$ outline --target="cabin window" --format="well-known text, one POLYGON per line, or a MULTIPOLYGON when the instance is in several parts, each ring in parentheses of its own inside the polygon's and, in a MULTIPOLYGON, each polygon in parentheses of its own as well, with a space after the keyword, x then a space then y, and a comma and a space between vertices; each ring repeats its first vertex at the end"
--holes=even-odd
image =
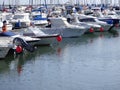
POLYGON ((119 15, 120 15, 120 12, 115 12, 119 15))
POLYGON ((96 21, 92 18, 88 18, 84 19, 80 19, 81 22, 94 22, 96 21))
POLYGON ((23 19, 25 17, 22 15, 16 15, 12 18, 15 19, 23 19))
POLYGON ((114 15, 116 14, 110 13, 107 15, 114 15))

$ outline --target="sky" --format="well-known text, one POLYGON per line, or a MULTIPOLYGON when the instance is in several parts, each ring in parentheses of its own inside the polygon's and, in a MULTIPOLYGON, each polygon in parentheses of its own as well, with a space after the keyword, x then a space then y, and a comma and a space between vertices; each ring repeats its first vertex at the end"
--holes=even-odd
MULTIPOLYGON (((60 3, 60 4, 66 3, 66 2, 73 2, 73 3, 79 2, 80 4, 88 3, 91 4, 91 3, 98 4, 101 3, 101 1, 103 1, 104 2, 107 1, 108 3, 117 4, 118 3, 118 1, 120 1, 120 0, 46 0, 47 3, 53 2, 52 3, 60 3)), ((0 3, 2 5, 3 4, 3 1, 5 4, 12 4, 13 5, 17 4, 17 5, 21 5, 21 4, 29 4, 29 0, 0 0, 0 3)), ((34 1, 34 4, 40 4, 40 2, 43 4, 45 3, 45 0, 33 0, 34 1)), ((31 0, 32 1, 32 0, 31 0)))
MULTIPOLYGON (((29 4, 29 0, 4 0, 0 0, 0 4, 3 4, 3 2, 6 4, 10 4, 8 3, 12 4, 16 4, 14 3, 21 4, 29 4)), ((50 1, 54 3, 61 2, 59 3, 64 3, 70 0, 46 0, 47 3, 50 3, 50 1)), ((45 0, 33 0, 33 1, 35 5, 36 4, 40 4, 40 1, 43 5, 45 2, 45 0)), ((31 2, 32 0, 30 0, 31 2)))

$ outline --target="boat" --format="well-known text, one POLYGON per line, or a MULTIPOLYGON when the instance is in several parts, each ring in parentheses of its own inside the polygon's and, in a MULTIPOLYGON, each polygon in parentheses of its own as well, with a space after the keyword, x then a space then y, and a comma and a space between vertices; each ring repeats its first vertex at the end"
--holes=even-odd
POLYGON ((47 14, 45 13, 40 12, 36 11, 31 13, 31 19, 32 17, 31 22, 32 22, 36 25, 38 26, 39 25, 43 25, 47 24, 47 14))
POLYGON ((9 31, 12 30, 13 26, 12 25, 9 21, 12 17, 12 14, 8 13, 3 12, 5 13, 0 13, 0 31, 1 29, 2 31, 3 21, 6 21, 7 30, 9 31))
MULTIPOLYGON (((116 12, 108 10, 104 10, 103 12, 99 11, 95 11, 93 14, 94 17, 97 17, 98 20, 103 21, 112 26, 112 28, 117 29, 119 29, 119 22, 120 18, 118 16, 116 12)), ((111 30, 111 27, 110 28, 111 30)))
POLYGON ((12 44, 15 46, 11 49, 16 49, 17 46, 21 46, 21 48, 23 48, 27 50, 28 51, 33 52, 34 50, 34 45, 36 45, 39 40, 40 42, 40 39, 36 38, 32 38, 28 36, 24 36, 13 33, 13 32, 8 31, 6 32, 1 32, 0 34, 0 38, 5 38, 3 37, 7 38, 5 37, 13 39, 12 40, 12 44))
POLYGON ((26 27, 30 26, 31 21, 29 17, 29 13, 16 13, 10 21, 11 24, 12 22, 14 29, 22 28, 26 28, 26 27))
POLYGON ((103 21, 98 20, 96 17, 87 15, 79 14, 79 16, 78 17, 80 22, 84 22, 88 24, 99 25, 100 25, 100 28, 98 29, 93 29, 96 31, 101 31, 99 32, 104 31, 108 31, 112 25, 109 24, 103 21))
POLYGON ((76 25, 73 25, 68 23, 66 18, 62 17, 51 17, 53 18, 49 18, 51 22, 51 27, 41 27, 40 30, 41 30, 46 34, 60 34, 63 38, 72 37, 78 37, 82 35, 87 31, 85 27, 80 26, 76 25))
POLYGON ((12 30, 13 26, 13 25, 8 21, 12 19, 13 15, 11 13, 3 12, 4 13, 0 13, 0 30, 2 28, 3 22, 4 21, 6 21, 7 29, 8 31, 12 30))
POLYGON ((5 58, 11 48, 13 48, 12 39, 7 37, 1 37, 0 40, 0 59, 1 59, 5 58))
POLYGON ((41 46, 46 45, 53 45, 51 44, 59 42, 63 39, 62 38, 59 34, 46 34, 42 31, 40 31, 42 30, 36 27, 31 27, 33 26, 30 27, 26 29, 22 32, 24 36, 28 36, 34 38, 40 38, 41 39, 38 43, 37 41, 37 45, 43 45, 41 46))
MULTIPOLYGON (((12 24, 9 24, 7 21, 6 26, 8 31, 11 31, 12 29, 12 24)), ((4 22, 0 21, 0 30, 2 30, 3 23, 4 22)))
MULTIPOLYGON (((93 33, 95 28, 95 26, 91 24, 88 24, 84 22, 80 22, 77 15, 74 13, 72 15, 72 20, 71 24, 76 25, 82 26, 86 28, 87 29, 86 33, 93 33)), ((98 26, 98 28, 99 28, 99 27, 98 26)))

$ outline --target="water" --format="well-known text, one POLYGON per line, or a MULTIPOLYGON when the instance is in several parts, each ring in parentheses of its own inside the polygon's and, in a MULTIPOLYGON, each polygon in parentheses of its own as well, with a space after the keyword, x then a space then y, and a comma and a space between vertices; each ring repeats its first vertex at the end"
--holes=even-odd
POLYGON ((36 48, 39 49, 33 53, 26 52, 23 54, 16 56, 12 57, 14 56, 9 55, 3 60, 0 61, 0 90, 119 90, 120 88, 120 37, 110 33, 106 32, 107 33, 100 33, 90 34, 84 35, 79 38, 69 38, 63 39, 62 43, 52 45, 51 47, 40 47, 36 48))

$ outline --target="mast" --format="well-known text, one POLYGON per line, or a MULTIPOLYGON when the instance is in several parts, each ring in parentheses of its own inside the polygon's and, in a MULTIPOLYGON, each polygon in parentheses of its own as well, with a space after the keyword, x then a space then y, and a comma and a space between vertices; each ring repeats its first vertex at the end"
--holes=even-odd
POLYGON ((31 4, 31 0, 29 0, 29 7, 31 4))
POLYGON ((50 4, 53 4, 53 0, 50 0, 50 4))
POLYGON ((105 5, 109 4, 108 3, 108 0, 105 0, 105 5))
POLYGON ((9 6, 10 4, 10 0, 9 1, 9 6))
POLYGON ((31 2, 32 6, 33 4, 33 0, 31 2))
POLYGON ((40 1, 40 7, 41 5, 41 0, 40 1))
POLYGON ((70 1, 70 2, 73 6, 73 1, 71 0, 70 1))
POLYGON ((60 4, 59 0, 57 0, 57 4, 60 4))
POLYGON ((45 6, 47 10, 47 4, 46 0, 44 0, 45 2, 45 6))
POLYGON ((120 6, 120 0, 118 0, 119 8, 120 6))

